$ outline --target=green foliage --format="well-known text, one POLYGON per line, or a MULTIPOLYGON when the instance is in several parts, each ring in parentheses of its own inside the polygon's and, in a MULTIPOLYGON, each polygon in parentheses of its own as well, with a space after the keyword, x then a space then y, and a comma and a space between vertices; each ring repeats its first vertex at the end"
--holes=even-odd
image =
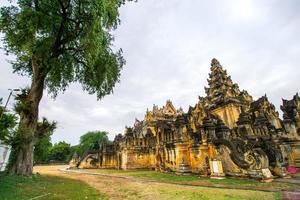
POLYGON ((97 200, 102 199, 107 199, 103 194, 99 194, 97 190, 89 186, 81 181, 64 178, 60 177, 52 176, 45 176, 35 175, 30 177, 14 176, 6 176, 0 175, 0 199, 7 200, 26 200, 35 198, 43 195, 47 195, 38 199, 43 199, 54 200, 63 199, 61 200, 70 199, 93 199, 97 200))
POLYGON ((47 163, 49 160, 50 152, 51 146, 52 148, 51 138, 51 134, 46 134, 36 142, 34 152, 34 162, 35 164, 40 163, 47 163))
POLYGON ((1 106, 2 100, 1 98, 0 100, 0 140, 6 144, 9 144, 9 140, 10 138, 13 134, 15 130, 15 128, 17 124, 17 116, 13 114, 9 113, 1 106))
POLYGON ((38 140, 38 141, 35 145, 34 156, 34 160, 35 164, 44 163, 49 163, 49 161, 53 161, 66 162, 70 161, 74 153, 78 151, 78 146, 69 146, 71 145, 64 142, 60 142, 56 144, 53 145, 51 142, 51 134, 45 134, 42 138, 38 140))
POLYGON ((103 143, 107 143, 109 142, 108 137, 108 132, 102 131, 90 131, 92 132, 88 132, 80 137, 80 143, 78 146, 78 148, 77 153, 81 156, 83 156, 84 153, 89 150, 98 150, 103 143))
POLYGON ((112 32, 120 22, 118 9, 126 0, 42 0, 38 1, 34 0, 18 0, 17 5, 13 5, 6 7, 2 7, 0 11, 0 30, 3 34, 3 40, 4 48, 7 52, 16 55, 16 60, 12 62, 14 71, 23 75, 31 76, 38 71, 33 70, 33 64, 37 67, 39 73, 46 79, 44 83, 50 93, 56 96, 59 91, 64 91, 72 81, 82 83, 83 89, 92 94, 96 93, 99 99, 112 92, 115 83, 119 81, 120 71, 125 62, 123 58, 121 49, 115 51, 112 47, 114 38, 112 32))
POLYGON ((71 149, 71 145, 63 141, 55 144, 50 148, 49 156, 49 160, 52 161, 58 161, 65 162, 69 161, 68 158, 70 157, 71 149))
POLYGON ((30 89, 29 88, 25 88, 20 90, 22 91, 17 95, 15 97, 16 102, 14 106, 14 111, 19 114, 22 112, 27 112, 25 113, 29 112, 30 108, 30 103, 27 99, 28 95, 30 89))
POLYGON ((44 137, 44 135, 49 135, 49 139, 51 134, 52 135, 55 129, 56 129, 57 123, 55 122, 50 122, 44 117, 43 116, 42 121, 38 122, 38 123, 35 134, 36 138, 39 139, 44 137))

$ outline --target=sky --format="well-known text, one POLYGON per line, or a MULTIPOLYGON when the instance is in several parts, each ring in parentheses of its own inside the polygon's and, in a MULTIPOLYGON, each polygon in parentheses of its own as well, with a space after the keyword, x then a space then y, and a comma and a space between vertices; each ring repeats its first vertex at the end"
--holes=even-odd
MULTIPOLYGON (((235 83, 239 83, 240 89, 245 89, 256 99, 266 94, 271 102, 279 109, 282 99, 291 99, 295 93, 300 91, 300 2, 295 0, 170 0, 140 0, 136 3, 130 2, 120 8, 121 25, 114 31, 115 39, 114 48, 122 48, 126 62, 121 75, 121 80, 114 89, 114 93, 98 101, 95 95, 90 95, 83 91, 79 84, 72 84, 64 94, 59 94, 56 99, 52 99, 46 92, 41 102, 40 109, 40 117, 44 116, 51 120, 57 121, 58 127, 52 137, 52 142, 65 141, 74 145, 78 143, 80 136, 89 131, 100 130, 109 132, 109 138, 113 139, 117 133, 123 133, 125 126, 132 126, 136 118, 142 120, 147 109, 152 109, 153 104, 163 106, 169 98, 176 108, 182 107, 184 111, 188 110, 189 105, 193 106, 197 103, 199 95, 205 96, 204 86, 207 86, 207 80, 212 58, 217 58, 235 83)), ((9 93, 8 88, 17 88, 29 85, 29 79, 12 73, 12 69, 9 62, 14 56, 6 56, 4 52, 0 50, 0 95, 5 101, 9 93)), ((13 98, 8 105, 10 110, 13 105, 13 98)), ((1 1, 2 6, 6 1, 1 1)))

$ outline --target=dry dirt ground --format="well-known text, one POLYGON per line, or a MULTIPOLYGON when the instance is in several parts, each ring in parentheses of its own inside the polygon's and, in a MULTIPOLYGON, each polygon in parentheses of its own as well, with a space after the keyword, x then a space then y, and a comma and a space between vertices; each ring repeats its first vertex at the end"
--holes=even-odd
POLYGON ((157 200, 161 199, 166 200, 170 199, 174 200, 179 199, 275 199, 276 195, 272 192, 266 192, 250 190, 224 189, 211 188, 195 186, 186 186, 173 184, 154 182, 149 182, 141 180, 126 179, 118 177, 109 177, 76 173, 70 173, 59 170, 67 167, 65 166, 35 166, 34 171, 43 175, 60 176, 83 181, 95 188, 101 193, 105 195, 110 199, 142 199, 157 200))

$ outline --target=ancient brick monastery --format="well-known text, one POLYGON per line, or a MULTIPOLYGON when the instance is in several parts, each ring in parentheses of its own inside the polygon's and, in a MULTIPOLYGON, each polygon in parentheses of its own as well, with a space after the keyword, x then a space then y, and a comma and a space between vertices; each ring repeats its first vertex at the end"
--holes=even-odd
POLYGON ((112 143, 102 145, 99 151, 87 153, 85 157, 80 159, 75 156, 70 163, 71 166, 76 166, 80 168, 107 168, 128 169, 147 168, 162 171, 170 171, 178 173, 192 173, 211 176, 245 176, 266 179, 276 176, 286 176, 286 166, 300 167, 300 98, 297 93, 291 100, 283 100, 281 108, 283 112, 283 121, 280 117, 273 104, 269 102, 266 95, 254 101, 246 90, 240 90, 238 85, 232 82, 231 78, 216 59, 212 59, 208 83, 209 87, 205 87, 206 97, 199 97, 198 103, 194 107, 190 107, 187 113, 180 109, 174 108, 171 101, 167 101, 166 105, 160 108, 154 104, 152 111, 147 110, 143 121, 136 120, 133 127, 126 127, 124 135, 118 134, 112 143))

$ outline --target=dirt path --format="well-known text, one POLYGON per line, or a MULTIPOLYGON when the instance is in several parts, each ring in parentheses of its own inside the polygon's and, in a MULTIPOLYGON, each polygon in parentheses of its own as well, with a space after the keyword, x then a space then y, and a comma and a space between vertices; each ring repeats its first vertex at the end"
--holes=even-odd
POLYGON ((111 199, 147 199, 145 200, 170 199, 174 200, 177 199, 274 199, 274 193, 269 192, 255 191, 244 190, 228 189, 204 188, 206 187, 187 186, 164 183, 153 182, 149 183, 149 182, 140 180, 126 179, 118 177, 110 177, 91 175, 76 173, 67 173, 60 170, 67 166, 38 166, 34 168, 34 171, 39 173, 45 175, 61 176, 74 179, 81 180, 87 183, 109 197, 111 199))

